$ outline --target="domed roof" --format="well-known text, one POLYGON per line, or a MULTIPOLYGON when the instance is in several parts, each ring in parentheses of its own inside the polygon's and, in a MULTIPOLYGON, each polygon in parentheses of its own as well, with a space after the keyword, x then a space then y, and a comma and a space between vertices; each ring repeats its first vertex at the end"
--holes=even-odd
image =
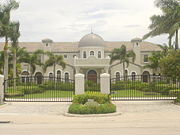
POLYGON ((135 38, 134 38, 130 41, 133 42, 142 42, 142 39, 137 37, 135 38))
POLYGON ((88 34, 81 38, 80 42, 79 43, 79 47, 90 47, 91 46, 96 47, 94 46, 99 47, 104 47, 104 42, 103 38, 96 34, 92 33, 88 34))
POLYGON ((42 43, 53 43, 53 41, 51 39, 47 38, 46 38, 42 40, 42 43))

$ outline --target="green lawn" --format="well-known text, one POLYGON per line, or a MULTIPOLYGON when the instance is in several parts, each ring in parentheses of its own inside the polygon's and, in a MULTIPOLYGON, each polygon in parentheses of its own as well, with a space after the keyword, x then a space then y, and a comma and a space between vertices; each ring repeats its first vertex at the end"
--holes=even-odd
POLYGON ((151 92, 145 92, 137 90, 118 90, 114 91, 110 91, 114 94, 110 95, 113 97, 168 97, 165 95, 163 95, 159 93, 151 92))

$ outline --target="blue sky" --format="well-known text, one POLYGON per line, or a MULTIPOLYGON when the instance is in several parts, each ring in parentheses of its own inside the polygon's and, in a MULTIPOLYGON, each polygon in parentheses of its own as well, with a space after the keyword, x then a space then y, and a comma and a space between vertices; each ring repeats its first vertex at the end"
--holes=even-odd
MULTIPOLYGON (((79 41, 81 37, 86 34, 90 33, 92 27, 94 33, 98 34, 103 37, 107 41, 129 41, 135 37, 141 37, 149 31, 148 26, 150 23, 150 17, 154 14, 161 14, 160 10, 154 6, 154 0, 17 0, 20 2, 20 6, 18 10, 12 12, 12 20, 16 21, 19 20, 21 25, 20 29, 21 33, 20 41, 24 41, 27 42, 31 41, 38 42, 45 38, 50 38, 54 41, 73 41, 79 41)), ((158 43, 167 43, 167 35, 163 35, 154 38, 150 38, 146 40, 151 42, 158 43)), ((1 38, 0 41, 4 41, 1 38)))

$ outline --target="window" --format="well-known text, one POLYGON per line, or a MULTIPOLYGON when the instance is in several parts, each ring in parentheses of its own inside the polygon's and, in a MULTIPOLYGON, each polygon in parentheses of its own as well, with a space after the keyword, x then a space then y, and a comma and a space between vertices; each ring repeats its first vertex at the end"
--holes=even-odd
POLYGON ((65 73, 65 82, 69 82, 69 73, 65 73))
POLYGON ((58 81, 61 80, 61 71, 59 69, 57 72, 57 79, 58 81))
POLYGON ((102 52, 98 51, 98 58, 101 58, 101 53, 102 52))
POLYGON ((84 50, 83 54, 83 58, 86 58, 86 52, 84 50))
POLYGON ((144 63, 148 63, 148 55, 144 55, 144 63))
POLYGON ((49 80, 53 80, 53 73, 49 73, 49 80))
POLYGON ((134 73, 133 71, 131 74, 132 77, 132 81, 135 81, 136 75, 135 71, 134 73))
POLYGON ((120 81, 120 73, 118 72, 116 72, 116 81, 120 81))
POLYGON ((90 51, 90 56, 94 56, 94 51, 90 51))
POLYGON ((46 43, 46 46, 48 46, 48 43, 46 43))
POLYGON ((67 55, 64 55, 64 58, 67 58, 67 55))

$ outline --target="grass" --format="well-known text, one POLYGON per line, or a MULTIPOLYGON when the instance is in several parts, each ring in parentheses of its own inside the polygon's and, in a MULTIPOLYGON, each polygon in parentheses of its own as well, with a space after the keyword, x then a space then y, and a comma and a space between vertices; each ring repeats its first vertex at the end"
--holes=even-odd
POLYGON ((110 96, 114 97, 168 97, 165 95, 163 95, 159 93, 153 92, 145 92, 137 90, 118 90, 114 91, 110 91, 112 92, 115 93, 110 96))

